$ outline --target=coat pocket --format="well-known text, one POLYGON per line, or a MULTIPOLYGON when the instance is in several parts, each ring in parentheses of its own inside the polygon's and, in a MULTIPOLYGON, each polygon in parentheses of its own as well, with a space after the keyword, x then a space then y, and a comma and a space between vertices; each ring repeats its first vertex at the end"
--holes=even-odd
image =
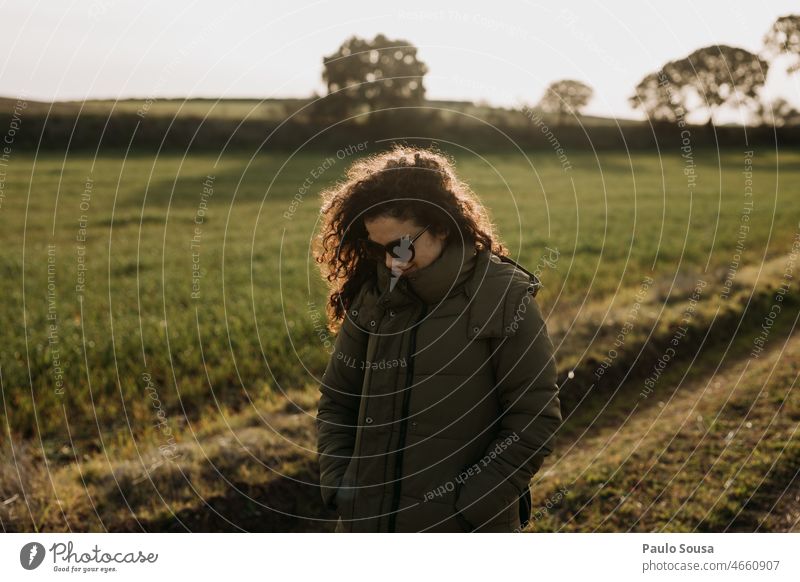
POLYGON ((461 481, 457 479, 456 481, 453 499, 453 505, 454 519, 455 521, 461 529, 463 533, 467 533, 471 532, 476 528, 460 513, 456 507, 456 502, 460 493, 461 485, 461 481))
POLYGON ((352 457, 345 471, 340 485, 335 494, 335 500, 338 514, 341 520, 344 531, 350 531, 352 527, 352 520, 357 492, 355 476, 357 469, 358 461, 356 457, 352 457))
MULTIPOLYGON (((461 499, 463 490, 469 483, 469 478, 464 479, 457 479, 454 494, 454 512, 460 507, 466 523, 470 523, 473 528, 469 531, 482 532, 502 532, 509 533, 517 530, 519 523, 519 517, 522 512, 520 505, 522 501, 520 495, 514 495, 501 499, 497 497, 503 493, 497 490, 484 494, 478 499, 461 499), (468 506, 464 504, 472 501, 468 506)), ((461 474, 468 473, 467 468, 461 474)), ((474 492, 470 491, 471 496, 474 496, 474 492)))

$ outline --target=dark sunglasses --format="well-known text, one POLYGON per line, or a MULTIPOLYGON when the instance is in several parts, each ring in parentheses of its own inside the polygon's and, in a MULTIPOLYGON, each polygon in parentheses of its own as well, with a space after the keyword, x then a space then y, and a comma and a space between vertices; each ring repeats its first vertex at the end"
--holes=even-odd
POLYGON ((384 261, 387 253, 394 259, 400 260, 403 262, 411 262, 415 256, 415 251, 414 242, 432 225, 428 225, 410 240, 410 235, 406 235, 383 245, 369 239, 359 239, 362 248, 368 258, 377 261, 384 261))

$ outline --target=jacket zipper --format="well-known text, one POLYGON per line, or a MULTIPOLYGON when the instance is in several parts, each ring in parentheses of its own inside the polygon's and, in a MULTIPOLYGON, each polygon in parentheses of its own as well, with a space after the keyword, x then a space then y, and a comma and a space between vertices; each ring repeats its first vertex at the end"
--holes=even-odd
POLYGON ((389 532, 394 532, 395 528, 396 516, 399 506, 401 486, 402 466, 404 448, 406 439, 407 425, 410 397, 410 388, 413 382, 414 366, 414 354, 416 347, 416 336, 419 324, 427 313, 427 305, 423 302, 421 315, 415 323, 411 331, 405 387, 402 406, 400 432, 400 437, 395 468, 393 496, 392 504, 389 519, 389 532))

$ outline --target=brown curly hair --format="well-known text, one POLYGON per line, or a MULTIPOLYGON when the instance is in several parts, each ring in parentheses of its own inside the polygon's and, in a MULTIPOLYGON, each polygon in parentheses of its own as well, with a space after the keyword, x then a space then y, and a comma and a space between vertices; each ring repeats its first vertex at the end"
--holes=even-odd
POLYGON ((321 192, 323 225, 314 245, 315 260, 329 285, 329 298, 326 307, 330 332, 336 332, 357 293, 365 282, 376 277, 377 265, 366 257, 358 240, 369 236, 363 221, 380 216, 388 216, 403 220, 412 220, 420 225, 430 224, 431 233, 448 233, 445 243, 449 244, 454 237, 474 240, 476 250, 488 249, 504 257, 508 252, 505 246, 495 238, 490 218, 475 194, 466 183, 459 180, 454 171, 454 163, 449 156, 437 149, 398 145, 393 145, 389 150, 357 160, 346 170, 346 179, 321 192))

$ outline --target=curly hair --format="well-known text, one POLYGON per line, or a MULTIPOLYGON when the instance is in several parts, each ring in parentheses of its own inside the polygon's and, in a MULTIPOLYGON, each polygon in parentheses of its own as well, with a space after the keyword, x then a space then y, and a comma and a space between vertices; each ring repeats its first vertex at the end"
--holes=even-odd
POLYGON ((323 226, 314 243, 315 260, 329 286, 329 296, 326 308, 330 332, 336 332, 352 302, 362 285, 376 277, 377 265, 366 257, 358 239, 369 237, 364 222, 379 216, 395 217, 399 220, 411 220, 420 225, 431 225, 429 230, 434 234, 448 233, 444 243, 449 244, 454 237, 474 240, 476 250, 488 249, 504 257, 508 252, 505 246, 495 238, 490 218, 474 192, 456 176, 453 161, 441 150, 393 144, 390 150, 357 160, 346 170, 346 179, 319 193, 323 200, 321 211, 323 226))

